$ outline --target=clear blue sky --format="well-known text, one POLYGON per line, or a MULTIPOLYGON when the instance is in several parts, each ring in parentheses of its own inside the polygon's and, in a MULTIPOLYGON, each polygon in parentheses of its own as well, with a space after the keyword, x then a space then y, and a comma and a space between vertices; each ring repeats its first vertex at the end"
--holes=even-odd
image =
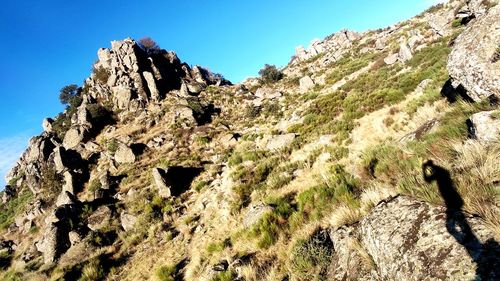
POLYGON ((26 146, 29 137, 40 132, 43 118, 55 115, 63 109, 58 100, 59 89, 65 85, 74 83, 80 85, 89 74, 92 63, 96 60, 98 47, 110 47, 110 40, 119 40, 127 37, 138 38, 149 36, 156 40, 162 48, 176 51, 180 58, 188 63, 205 66, 235 82, 256 74, 265 63, 284 66, 293 54, 296 45, 307 45, 313 38, 322 38, 343 28, 347 28, 359 31, 387 26, 415 15, 432 5, 435 0, 329 0, 259 0, 249 1, 227 0, 185 0, 101 1, 94 0, 80 1, 55 0, 39 1, 5 0, 0 11, 0 41, 0 190, 3 185, 3 175, 26 146))

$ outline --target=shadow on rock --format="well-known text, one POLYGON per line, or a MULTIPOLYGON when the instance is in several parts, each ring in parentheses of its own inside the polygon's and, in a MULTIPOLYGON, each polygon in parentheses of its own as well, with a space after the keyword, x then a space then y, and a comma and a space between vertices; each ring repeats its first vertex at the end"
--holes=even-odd
POLYGON ((424 179, 427 183, 431 183, 435 181, 438 186, 441 195, 445 203, 446 209, 446 227, 448 231, 455 239, 459 243, 465 248, 471 258, 477 265, 475 280, 497 280, 500 276, 500 268, 497 266, 500 259, 500 248, 498 244, 494 239, 490 239, 483 244, 476 236, 468 223, 465 215, 462 209, 464 202, 456 188, 449 172, 444 168, 434 164, 431 159, 422 165, 422 170, 424 179))

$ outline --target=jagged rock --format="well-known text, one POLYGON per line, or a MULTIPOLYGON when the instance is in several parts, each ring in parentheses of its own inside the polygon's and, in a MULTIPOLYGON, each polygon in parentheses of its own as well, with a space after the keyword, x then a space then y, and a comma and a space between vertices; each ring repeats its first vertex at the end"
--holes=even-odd
POLYGON ((67 191, 62 191, 60 195, 58 197, 56 201, 56 206, 61 207, 59 206, 75 204, 77 201, 77 200, 74 195, 67 191))
POLYGON ((158 190, 160 196, 164 198, 168 198, 172 195, 171 194, 170 186, 167 185, 164 176, 165 178, 166 171, 163 170, 158 168, 153 168, 152 170, 152 174, 154 182, 155 185, 158 190))
POLYGON ((83 240, 84 236, 83 238, 82 236, 79 232, 75 231, 70 231, 68 235, 71 246, 73 246, 79 243, 83 240))
POLYGON ((122 212, 120 215, 120 219, 122 228, 126 231, 129 231, 134 229, 137 221, 137 217, 133 215, 129 214, 125 212, 122 212))
POLYGON ((375 49, 378 50, 383 50, 385 48, 386 42, 385 42, 386 40, 382 38, 378 38, 375 42, 375 49))
POLYGON ((413 57, 410 46, 405 42, 404 42, 400 44, 400 49, 398 55, 398 59, 403 63, 410 60, 413 57))
POLYGON ((492 111, 486 111, 477 113, 472 115, 470 119, 472 128, 470 128, 471 132, 476 139, 480 141, 487 142, 495 141, 500 139, 500 110, 492 111), (496 115, 493 114, 496 113, 496 115))
POLYGON ((264 215, 268 213, 273 211, 273 207, 263 204, 256 204, 250 206, 243 220, 243 225, 247 228, 249 228, 256 224, 264 215))
POLYGON ((308 91, 314 87, 315 85, 314 81, 308 76, 303 76, 299 81, 300 86, 300 90, 303 94, 304 93, 308 91))
POLYGON ((38 251, 43 253, 44 260, 45 264, 50 264, 56 262, 62 254, 69 248, 71 244, 69 240, 68 233, 64 228, 55 224, 51 224, 46 230, 43 236, 42 240, 35 244, 38 251))
POLYGON ((262 87, 262 88, 257 89, 256 93, 255 91, 255 96, 262 99, 269 99, 269 100, 278 98, 282 96, 282 93, 279 91, 274 90, 274 89, 262 87))
POLYGON ((115 153, 114 158, 116 162, 120 164, 133 163, 136 161, 136 157, 132 149, 126 145, 122 143, 118 144, 118 148, 115 153))
POLYGON ((448 61, 447 67, 455 85, 462 85, 467 91, 467 95, 475 101, 480 101, 492 95, 499 99, 500 95, 500 61, 495 61, 492 59, 498 51, 498 46, 500 46, 500 29, 496 27, 500 24, 500 4, 489 10, 487 14, 477 19, 466 27, 456 40, 448 61))
POLYGON ((53 119, 49 118, 45 118, 43 121, 42 125, 44 132, 51 133, 52 131, 52 124, 54 121, 53 119))
POLYGON ((143 71, 143 76, 146 81, 149 91, 151 95, 152 100, 157 101, 161 100, 160 99, 160 93, 156 85, 156 82, 152 73, 150 72, 145 71, 144 73, 143 71))
POLYGON ((93 214, 88 217, 87 221, 87 225, 91 230, 96 231, 101 229, 109 225, 110 225, 111 221, 112 212, 110 208, 106 206, 100 206, 93 214))
POLYGON ((71 194, 75 194, 75 188, 74 177, 72 173, 68 171, 65 171, 63 175, 64 177, 64 184, 62 190, 70 192, 71 194))
MULTIPOLYGON (((479 218, 457 211, 452 211, 407 197, 401 196, 379 203, 373 210, 356 225, 343 227, 338 230, 332 229, 330 233, 331 238, 334 243, 335 254, 339 259, 343 256, 359 256, 359 249, 367 254, 368 262, 374 264, 366 268, 360 268, 356 271, 359 276, 351 276, 354 280, 475 280, 476 276, 484 280, 496 280, 499 275, 499 264, 500 247, 493 241, 494 236, 479 218), (357 247, 349 250, 349 254, 341 253, 345 250, 345 241, 348 237, 359 239, 357 247), (469 226, 473 233, 466 241, 464 232, 469 226)), ((336 272, 336 276, 340 276, 342 272, 353 272, 346 268, 350 264, 334 263, 330 270, 336 272)))
POLYGON ((399 57, 399 54, 395 53, 393 54, 392 54, 385 58, 384 61, 387 65, 391 65, 397 62, 399 57))
POLYGON ((129 108, 132 97, 132 91, 130 88, 122 86, 117 86, 112 88, 114 95, 115 99, 116 99, 115 103, 118 109, 127 109, 129 108))
POLYGON ((80 144, 82 144, 88 135, 88 131, 85 128, 81 127, 73 127, 66 132, 63 142, 63 145, 65 149, 71 149, 76 147, 80 144))
POLYGON ((274 136, 269 139, 267 143, 266 148, 269 150, 279 150, 285 147, 290 145, 294 140, 296 136, 294 133, 288 133, 290 134, 278 135, 274 136))

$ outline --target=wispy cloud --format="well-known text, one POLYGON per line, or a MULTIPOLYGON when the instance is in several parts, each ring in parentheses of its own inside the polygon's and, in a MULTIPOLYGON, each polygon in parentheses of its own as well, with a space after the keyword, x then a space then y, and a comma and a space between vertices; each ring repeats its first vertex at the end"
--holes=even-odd
POLYGON ((5 186, 5 182, 4 177, 8 171, 12 168, 23 152, 27 147, 29 138, 31 138, 26 134, 21 134, 23 135, 9 136, 0 138, 0 191, 5 186))

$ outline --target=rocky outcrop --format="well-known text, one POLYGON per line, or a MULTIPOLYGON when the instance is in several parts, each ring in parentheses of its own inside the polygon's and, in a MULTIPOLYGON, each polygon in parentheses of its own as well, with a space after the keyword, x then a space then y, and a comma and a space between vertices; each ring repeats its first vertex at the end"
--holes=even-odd
POLYGON ((300 86, 299 87, 301 92, 304 93, 308 91, 314 87, 315 85, 314 81, 312 80, 310 76, 303 76, 299 81, 300 86))
POLYGON ((133 230, 137 221, 137 217, 131 214, 124 212, 123 211, 120 215, 120 219, 122 228, 126 231, 128 231, 133 230))
POLYGON ((500 275, 499 265, 500 247, 494 240, 494 235, 484 224, 481 219, 459 211, 447 210, 443 207, 438 207, 403 196, 399 196, 380 203, 364 218, 355 225, 330 230, 330 235, 335 249, 330 274, 332 280, 339 280, 345 278, 352 280, 473 280, 477 277, 481 280, 496 280, 500 275), (352 268, 355 263, 362 266, 352 268), (358 246, 350 247, 345 246, 353 244, 358 246))
POLYGON ((500 139, 500 111, 496 110, 497 111, 490 111, 480 112, 472 115, 470 119, 470 123, 471 127, 469 129, 473 136, 478 140, 484 142, 488 142, 495 141, 500 139))
POLYGON ((167 185, 165 178, 166 171, 163 170, 159 168, 153 168, 152 170, 152 174, 154 182, 154 184, 156 187, 160 196, 164 198, 168 198, 172 195, 171 194, 170 186, 167 185))
POLYGON ((265 147, 269 150, 278 150, 288 146, 292 143, 296 136, 294 133, 290 133, 286 134, 273 136, 269 139, 265 147))
POLYGON ((356 32, 347 30, 342 30, 338 32, 329 36, 323 40, 316 39, 312 41, 310 45, 307 50, 302 46, 298 46, 296 49, 295 56, 291 63, 292 64, 298 63, 312 58, 321 54, 325 54, 322 60, 322 64, 325 65, 336 61, 342 57, 349 49, 352 45, 355 40, 359 39, 360 35, 356 32))
POLYGON ((136 156, 131 148, 124 144, 120 143, 118 146, 118 148, 115 153, 114 158, 117 163, 121 164, 134 163, 136 160, 136 156))
POLYGON ((455 40, 455 44, 449 57, 447 66, 450 76, 452 77, 454 86, 462 85, 467 91, 467 95, 475 101, 480 101, 492 95, 499 99, 500 93, 500 62, 492 59, 498 51, 500 44, 500 30, 498 26, 500 23, 500 4, 489 10, 487 14, 477 19, 468 25, 461 35, 455 40))

